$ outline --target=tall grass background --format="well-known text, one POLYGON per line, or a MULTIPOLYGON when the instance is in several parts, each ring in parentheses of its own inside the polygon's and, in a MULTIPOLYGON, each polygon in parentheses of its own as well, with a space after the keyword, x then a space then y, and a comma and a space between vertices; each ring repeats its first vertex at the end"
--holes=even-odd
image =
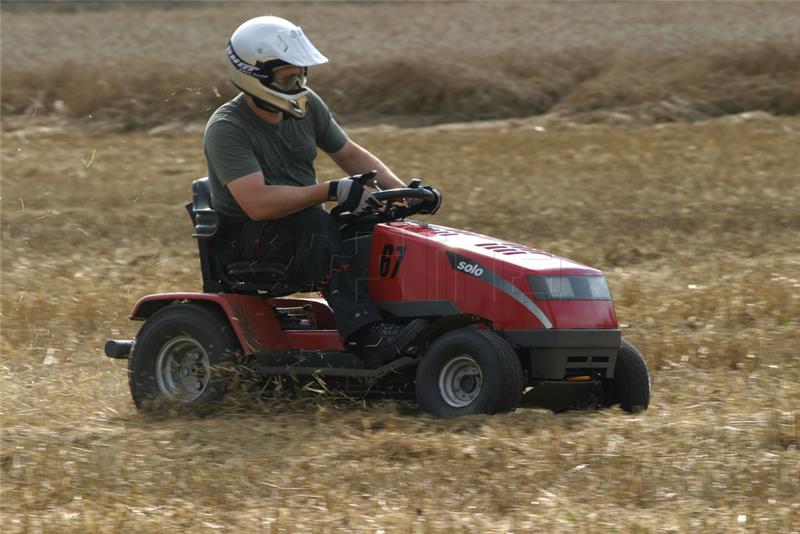
POLYGON ((107 3, 4 4, 2 14, 2 110, 6 116, 55 116, 99 122, 109 118, 115 128, 133 128, 164 123, 202 120, 235 92, 227 80, 224 46, 235 28, 250 17, 266 14, 281 15, 299 24, 331 63, 312 69, 311 83, 342 120, 361 123, 377 122, 422 123, 517 117, 550 114, 584 122, 646 122, 691 121, 754 110, 789 116, 800 112, 800 5, 793 3, 555 3, 499 2, 361 3, 252 2, 148 4, 126 3, 110 8, 107 3))

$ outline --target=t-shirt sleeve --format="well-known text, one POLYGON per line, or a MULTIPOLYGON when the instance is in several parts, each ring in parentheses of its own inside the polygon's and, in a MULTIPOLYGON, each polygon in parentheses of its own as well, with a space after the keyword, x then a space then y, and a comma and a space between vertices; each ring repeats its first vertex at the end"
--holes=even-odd
POLYGON ((204 150, 210 172, 224 185, 239 178, 262 170, 254 154, 250 140, 242 130, 234 124, 225 120, 215 122, 206 129, 204 140, 204 150))
POLYGON ((309 91, 310 101, 310 109, 314 123, 314 127, 317 146, 327 153, 333 153, 338 151, 343 148, 347 141, 347 136, 335 120, 324 102, 316 93, 309 91))

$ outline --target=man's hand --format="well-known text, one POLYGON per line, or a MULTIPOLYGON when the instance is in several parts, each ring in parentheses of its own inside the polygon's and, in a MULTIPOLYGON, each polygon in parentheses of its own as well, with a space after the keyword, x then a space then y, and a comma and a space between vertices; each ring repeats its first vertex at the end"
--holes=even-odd
POLYGON ((359 216, 366 213, 371 209, 376 209, 381 207, 382 203, 373 197, 371 193, 365 189, 364 185, 374 178, 376 171, 370 171, 362 174, 330 182, 329 197, 330 200, 336 200, 337 206, 331 210, 331 214, 335 216, 348 212, 355 216, 359 216))
POLYGON ((434 200, 426 200, 419 198, 407 199, 407 204, 411 207, 421 206, 417 213, 422 214, 435 214, 441 206, 441 195, 436 189, 431 186, 427 186, 421 185, 420 179, 414 179, 409 183, 408 187, 413 188, 422 188, 431 191, 434 195, 434 200))

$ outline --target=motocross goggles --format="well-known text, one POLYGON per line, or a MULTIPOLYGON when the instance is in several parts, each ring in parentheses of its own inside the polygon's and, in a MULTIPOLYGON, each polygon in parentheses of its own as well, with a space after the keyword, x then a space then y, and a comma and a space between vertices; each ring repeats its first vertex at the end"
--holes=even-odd
POLYGON ((290 64, 275 68, 272 72, 271 81, 266 85, 270 88, 288 94, 293 94, 305 90, 307 82, 307 73, 308 69, 305 67, 297 67, 290 64))
POLYGON ((301 93, 307 90, 308 68, 292 65, 281 60, 273 60, 268 62, 258 64, 259 69, 255 76, 263 86, 273 91, 288 95, 293 95, 301 93))

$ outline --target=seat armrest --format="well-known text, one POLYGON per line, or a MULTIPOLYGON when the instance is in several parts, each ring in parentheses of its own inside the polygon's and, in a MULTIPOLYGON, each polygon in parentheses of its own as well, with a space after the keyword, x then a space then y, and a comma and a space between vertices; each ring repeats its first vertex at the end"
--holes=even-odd
POLYGON ((215 236, 220 226, 220 215, 211 207, 211 189, 208 176, 194 181, 192 185, 192 203, 186 206, 196 229, 192 236, 199 239, 208 239, 215 236))
POLYGON ((219 228, 219 215, 212 209, 207 209, 203 210, 194 210, 195 231, 192 236, 199 239, 208 239, 215 236, 219 228))

